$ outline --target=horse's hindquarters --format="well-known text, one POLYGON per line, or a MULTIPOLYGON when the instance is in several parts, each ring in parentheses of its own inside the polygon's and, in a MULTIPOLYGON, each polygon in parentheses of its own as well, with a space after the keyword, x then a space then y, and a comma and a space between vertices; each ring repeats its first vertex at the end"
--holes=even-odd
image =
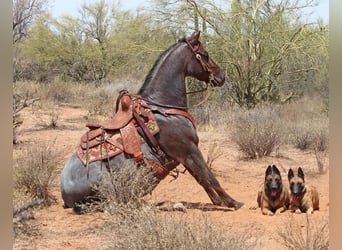
POLYGON ((61 175, 61 192, 65 207, 74 207, 75 203, 81 201, 86 197, 92 195, 92 191, 91 186, 99 181, 101 178, 103 170, 107 171, 105 167, 101 170, 100 164, 96 162, 89 164, 89 179, 87 176, 87 170, 75 152, 69 159, 65 165, 61 175))
MULTIPOLYGON (((84 201, 90 196, 94 198, 95 193, 92 188, 96 184, 112 185, 110 186, 122 185, 122 183, 113 183, 114 179, 120 182, 126 183, 127 187, 121 187, 127 189, 138 185, 141 190, 139 192, 142 196, 149 193, 159 184, 160 180, 152 170, 151 166, 137 166, 133 158, 123 153, 111 158, 109 164, 111 171, 114 176, 108 174, 108 162, 104 161, 97 161, 93 162, 88 165, 88 177, 87 174, 87 168, 75 153, 70 157, 65 165, 61 175, 61 192, 65 208, 73 208, 76 203, 84 201)), ((152 160, 157 160, 153 155, 151 150, 146 143, 142 147, 145 156, 152 160)), ((119 191, 117 186, 112 191, 114 192, 119 191)))

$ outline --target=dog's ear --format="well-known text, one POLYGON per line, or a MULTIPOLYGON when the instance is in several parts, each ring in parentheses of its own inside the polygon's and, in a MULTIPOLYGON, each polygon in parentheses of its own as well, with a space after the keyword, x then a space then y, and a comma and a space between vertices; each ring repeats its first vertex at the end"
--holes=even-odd
POLYGON ((304 180, 302 181, 306 180, 304 178, 304 173, 301 167, 299 167, 298 170, 298 176, 304 180))
POLYGON ((272 174, 272 169, 271 165, 269 165, 266 170, 265 175, 266 178, 267 176, 272 174))
POLYGON ((272 169, 273 173, 277 174, 277 175, 281 176, 279 169, 274 165, 273 164, 272 169))
POLYGON ((289 182, 294 176, 294 173, 292 169, 290 168, 288 172, 288 178, 289 182))

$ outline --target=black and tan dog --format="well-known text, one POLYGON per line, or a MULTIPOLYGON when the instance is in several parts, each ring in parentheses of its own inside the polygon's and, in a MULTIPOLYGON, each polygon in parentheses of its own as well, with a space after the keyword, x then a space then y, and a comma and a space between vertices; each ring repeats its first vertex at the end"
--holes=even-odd
POLYGON ((269 165, 265 173, 265 179, 264 183, 258 193, 257 201, 258 205, 261 209, 262 213, 265 215, 271 215, 278 214, 285 211, 287 209, 289 202, 289 193, 287 188, 283 185, 281 175, 279 169, 274 165, 269 165))
POLYGON ((299 167, 297 175, 295 177, 293 170, 289 169, 288 173, 288 177, 290 188, 290 202, 289 209, 293 212, 300 213, 304 212, 311 216, 314 210, 319 210, 319 198, 317 189, 315 187, 307 185, 305 182, 304 173, 301 167, 299 167))

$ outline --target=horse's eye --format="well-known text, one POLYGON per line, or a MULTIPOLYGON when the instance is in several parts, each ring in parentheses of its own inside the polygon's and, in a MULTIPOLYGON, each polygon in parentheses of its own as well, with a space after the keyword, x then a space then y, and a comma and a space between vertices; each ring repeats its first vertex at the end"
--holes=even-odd
POLYGON ((209 59, 209 54, 205 51, 203 54, 203 56, 207 62, 209 59))

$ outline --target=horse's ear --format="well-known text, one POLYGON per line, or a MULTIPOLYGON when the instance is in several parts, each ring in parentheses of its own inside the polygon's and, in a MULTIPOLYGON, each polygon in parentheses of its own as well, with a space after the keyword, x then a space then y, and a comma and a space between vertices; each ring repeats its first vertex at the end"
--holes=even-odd
POLYGON ((196 40, 197 42, 199 39, 200 35, 200 31, 196 31, 198 32, 194 32, 192 35, 192 39, 196 40))
POLYGON ((196 31, 198 32, 194 32, 188 40, 193 44, 194 44, 198 43, 200 35, 200 31, 196 31))

